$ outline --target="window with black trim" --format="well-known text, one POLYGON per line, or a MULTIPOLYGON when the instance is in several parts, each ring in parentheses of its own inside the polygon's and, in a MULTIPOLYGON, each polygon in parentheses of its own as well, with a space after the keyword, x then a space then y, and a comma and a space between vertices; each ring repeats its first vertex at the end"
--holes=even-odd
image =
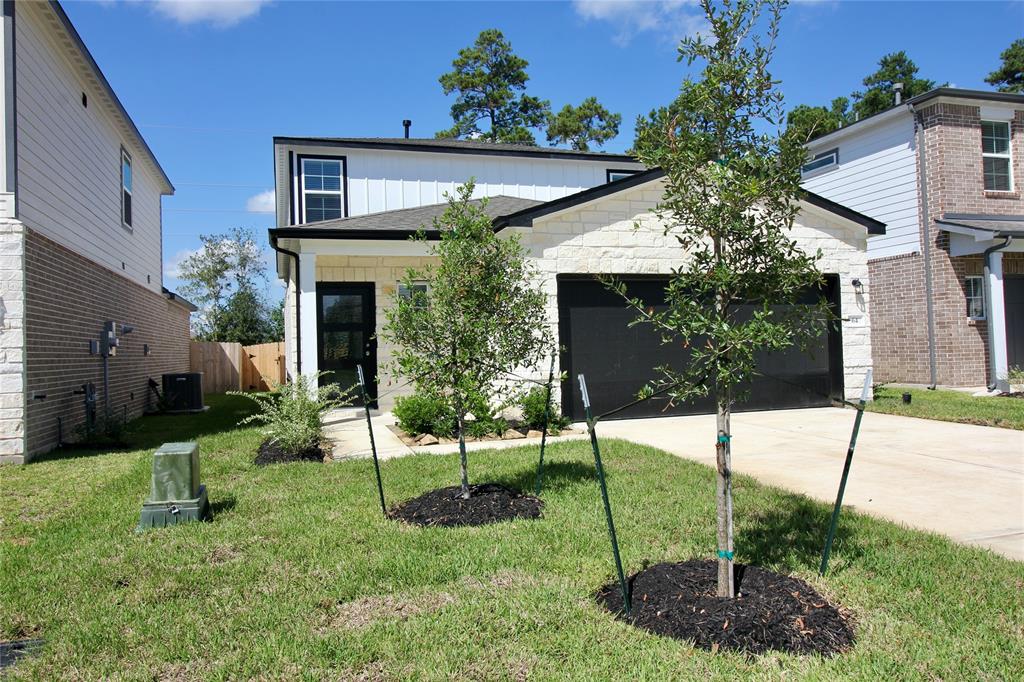
POLYGON ((973 275, 965 277, 964 284, 964 288, 966 300, 966 311, 969 318, 975 320, 981 320, 985 319, 985 301, 984 282, 982 276, 973 275))
POLYGON ((316 222, 344 217, 343 174, 342 159, 329 159, 303 158, 301 165, 304 216, 303 223, 316 222))
POLYGON ((612 182, 632 176, 639 172, 638 170, 610 169, 606 169, 606 182, 612 182))
POLYGON ((982 140, 984 183, 984 190, 989 191, 1012 191, 1013 187, 1012 168, 1010 146, 1010 123, 1006 121, 982 121, 982 140))
POLYGON ((126 150, 121 148, 121 214, 123 224, 128 227, 132 227, 132 198, 133 184, 132 161, 131 157, 126 150))
POLYGON ((398 288, 398 295, 400 299, 407 300, 411 300, 415 303, 417 307, 425 306, 425 299, 428 289, 428 284, 423 281, 413 281, 411 287, 404 283, 399 283, 398 288))
POLYGON ((815 155, 811 160, 802 166, 801 172, 805 174, 838 164, 838 147, 815 155))

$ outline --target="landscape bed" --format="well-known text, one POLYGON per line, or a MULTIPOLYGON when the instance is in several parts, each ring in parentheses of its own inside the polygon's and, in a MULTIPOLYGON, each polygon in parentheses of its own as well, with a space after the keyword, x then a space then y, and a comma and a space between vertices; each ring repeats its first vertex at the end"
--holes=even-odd
MULTIPOLYGON (((332 464, 298 463, 259 467, 252 460, 263 438, 258 429, 233 426, 251 407, 245 399, 210 396, 206 415, 145 418, 132 451, 105 453, 78 451, 29 465, 0 469, 0 638, 45 641, 5 673, 12 679, 85 678, 208 679, 212 678, 471 679, 780 679, 1014 679, 1024 667, 1024 564, 845 510, 827 577, 816 572, 830 509, 825 505, 736 476, 737 561, 797 578, 849 613, 857 636, 849 650, 829 656, 706 650, 626 624, 593 599, 615 576, 588 442, 564 441, 548 445, 542 517, 468 528, 418 527, 382 517, 369 460, 332 464), (202 474, 213 509, 212 522, 134 534, 139 506, 147 493, 152 451, 163 442, 189 438, 201 442, 202 474)), ((606 440, 601 445, 627 575, 660 564, 712 558, 714 550, 714 479, 712 469, 624 441, 606 440)), ((381 464, 389 505, 457 482, 457 455, 403 457, 381 464)), ((470 480, 496 482, 515 490, 533 490, 537 445, 472 453, 470 480)))

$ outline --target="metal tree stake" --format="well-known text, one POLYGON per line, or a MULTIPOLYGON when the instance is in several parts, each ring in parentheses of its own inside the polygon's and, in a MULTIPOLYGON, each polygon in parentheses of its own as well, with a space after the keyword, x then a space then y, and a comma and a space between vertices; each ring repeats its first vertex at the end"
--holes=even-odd
POLYGON ((384 517, 388 517, 384 495, 380 470, 371 418, 369 402, 363 369, 361 365, 357 365, 357 375, 359 384, 361 391, 369 434, 380 504, 384 517))

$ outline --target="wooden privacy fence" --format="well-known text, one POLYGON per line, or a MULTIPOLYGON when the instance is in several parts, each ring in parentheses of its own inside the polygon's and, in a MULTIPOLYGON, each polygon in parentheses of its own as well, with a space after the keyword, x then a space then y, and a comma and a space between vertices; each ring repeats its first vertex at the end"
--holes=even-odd
POLYGON ((208 342, 192 341, 190 349, 190 371, 203 373, 203 393, 222 393, 233 390, 265 391, 284 381, 284 342, 277 342, 248 346, 230 342, 208 342))

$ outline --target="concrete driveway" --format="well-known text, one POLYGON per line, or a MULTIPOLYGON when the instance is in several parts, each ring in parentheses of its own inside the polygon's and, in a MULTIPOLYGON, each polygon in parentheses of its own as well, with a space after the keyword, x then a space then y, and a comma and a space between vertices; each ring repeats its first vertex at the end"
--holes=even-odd
MULTIPOLYGON (((865 413, 843 505, 915 527, 944 534, 959 542, 987 547, 1013 559, 1024 561, 1024 432, 880 414, 865 413)), ((834 501, 856 412, 848 409, 820 408, 735 414, 732 418, 734 470, 768 483, 830 503, 834 501)), ((662 449, 714 467, 715 416, 697 416, 603 422, 598 425, 599 436, 620 438, 662 449)))

